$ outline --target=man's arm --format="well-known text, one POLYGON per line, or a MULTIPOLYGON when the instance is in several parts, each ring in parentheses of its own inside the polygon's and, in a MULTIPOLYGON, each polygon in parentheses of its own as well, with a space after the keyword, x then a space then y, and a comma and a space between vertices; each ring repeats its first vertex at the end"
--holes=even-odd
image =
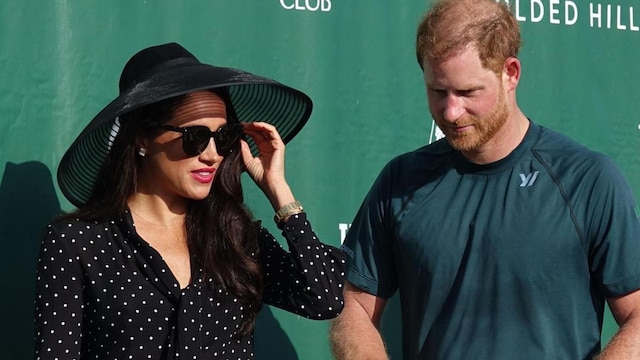
POLYGON ((363 291, 347 281, 344 292, 345 305, 341 314, 331 322, 330 331, 330 340, 333 354, 337 360, 377 360, 388 359, 383 340, 379 331, 380 321, 387 300, 363 291))
POLYGON ((640 290, 637 290, 621 297, 608 299, 608 303, 614 317, 620 328, 599 356, 596 357, 597 360, 640 359, 640 290))

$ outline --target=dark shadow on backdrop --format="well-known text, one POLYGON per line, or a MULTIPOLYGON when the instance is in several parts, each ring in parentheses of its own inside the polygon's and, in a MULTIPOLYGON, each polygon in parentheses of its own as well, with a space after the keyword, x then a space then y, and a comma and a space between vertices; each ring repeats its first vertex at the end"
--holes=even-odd
MULTIPOLYGON (((265 305, 259 314, 256 325, 255 338, 255 349, 256 359, 261 360, 300 360, 294 347, 289 338, 273 314, 269 307, 265 305)), ((381 323, 381 332, 386 344, 389 357, 394 360, 402 359, 402 334, 400 304, 398 295, 397 294, 388 301, 381 323)), ((310 334, 310 336, 316 336, 320 338, 323 334, 310 334)))
POLYGON ((274 316, 269 306, 265 304, 262 308, 257 319, 254 339, 255 341, 255 349, 256 359, 263 360, 300 360, 292 343, 278 321, 274 316))
POLYGON ((45 226, 52 218, 61 213, 60 205, 54 187, 51 172, 43 163, 32 161, 19 164, 9 162, 5 164, 4 174, 0 186, 0 287, 3 293, 0 297, 0 340, 1 358, 15 360, 34 359, 34 343, 33 308, 35 288, 35 272, 41 237, 45 226))

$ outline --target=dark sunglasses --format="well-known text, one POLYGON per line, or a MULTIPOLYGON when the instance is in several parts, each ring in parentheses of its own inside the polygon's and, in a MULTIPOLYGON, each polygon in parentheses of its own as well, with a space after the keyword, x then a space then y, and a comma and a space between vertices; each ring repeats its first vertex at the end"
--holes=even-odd
POLYGON ((161 125, 156 128, 182 133, 183 150, 187 156, 196 156, 200 154, 205 150, 209 143, 209 139, 213 138, 218 154, 225 156, 229 154, 235 145, 243 135, 243 125, 236 123, 221 126, 217 131, 211 131, 207 126, 199 126, 179 127, 168 125, 161 125))

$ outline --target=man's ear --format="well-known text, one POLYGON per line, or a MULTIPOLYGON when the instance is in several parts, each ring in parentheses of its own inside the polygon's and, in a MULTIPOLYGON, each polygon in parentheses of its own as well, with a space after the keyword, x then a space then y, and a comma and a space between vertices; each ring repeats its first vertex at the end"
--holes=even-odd
POLYGON ((503 74, 503 80, 504 80, 508 90, 516 90, 521 74, 521 65, 519 59, 512 57, 508 57, 505 61, 504 65, 503 74))

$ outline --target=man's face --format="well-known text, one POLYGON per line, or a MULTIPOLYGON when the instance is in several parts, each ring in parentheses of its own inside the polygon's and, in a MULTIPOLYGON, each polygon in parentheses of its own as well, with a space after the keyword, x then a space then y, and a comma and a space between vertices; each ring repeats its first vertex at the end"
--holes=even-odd
POLYGON ((508 118, 509 114, 502 78, 492 71, 484 68, 475 49, 470 48, 462 51, 444 61, 434 64, 425 63, 424 78, 427 89, 427 96, 431 114, 436 123, 443 132, 451 146, 465 154, 478 153, 485 150, 494 142, 499 142, 498 133, 508 118))

